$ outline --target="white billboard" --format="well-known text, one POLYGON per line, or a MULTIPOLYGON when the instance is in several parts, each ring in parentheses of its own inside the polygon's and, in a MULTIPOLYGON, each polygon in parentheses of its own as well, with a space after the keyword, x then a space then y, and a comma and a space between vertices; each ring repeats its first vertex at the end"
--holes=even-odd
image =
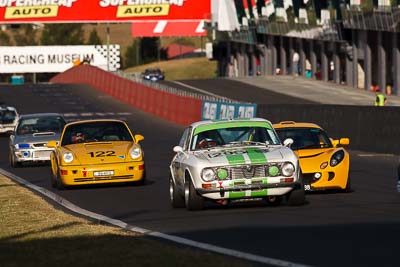
POLYGON ((114 71, 118 70, 120 67, 120 49, 119 45, 112 45, 108 46, 102 45, 80 45, 76 46, 20 46, 0 47, 0 73, 46 73, 63 72, 72 67, 77 60, 82 61, 86 60, 90 64, 105 70, 114 71))

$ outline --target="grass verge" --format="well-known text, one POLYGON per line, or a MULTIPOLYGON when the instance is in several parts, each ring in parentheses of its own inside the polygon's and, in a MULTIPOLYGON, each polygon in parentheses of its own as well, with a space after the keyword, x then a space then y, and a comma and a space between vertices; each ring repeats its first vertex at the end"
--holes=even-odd
POLYGON ((126 69, 125 72, 141 72, 147 68, 159 68, 166 73, 165 74, 166 80, 177 80, 200 79, 207 79, 214 78, 216 74, 217 68, 217 61, 211 61, 203 57, 199 58, 191 58, 171 60, 165 61, 155 62, 126 69))
POLYGON ((0 175, 0 262, 2 267, 21 266, 55 266, 59 267, 68 266, 196 266, 250 266, 250 263, 230 257, 175 245, 150 238, 114 227, 92 222, 85 219, 73 216, 55 208, 41 197, 33 193, 27 189, 16 184, 9 179, 0 175))

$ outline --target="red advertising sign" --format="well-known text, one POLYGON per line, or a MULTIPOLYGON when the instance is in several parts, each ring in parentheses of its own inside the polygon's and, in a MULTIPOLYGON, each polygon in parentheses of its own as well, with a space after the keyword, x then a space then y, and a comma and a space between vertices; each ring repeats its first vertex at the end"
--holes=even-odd
POLYGON ((173 19, 177 20, 184 19, 210 19, 211 5, 211 0, 0 0, 0 23, 46 23, 103 22, 125 22, 141 20, 160 20, 173 19))
POLYGON ((206 36, 207 32, 204 27, 204 20, 176 20, 178 21, 170 20, 165 20, 151 21, 148 20, 144 21, 136 21, 132 22, 132 37, 156 37, 160 36, 164 37, 179 36, 206 36))

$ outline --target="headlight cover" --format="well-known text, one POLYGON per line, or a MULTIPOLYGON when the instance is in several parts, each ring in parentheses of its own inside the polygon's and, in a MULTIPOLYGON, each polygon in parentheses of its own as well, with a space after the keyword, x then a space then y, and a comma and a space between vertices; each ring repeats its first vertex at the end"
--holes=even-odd
POLYGON ((290 162, 285 162, 282 166, 282 173, 283 175, 289 177, 287 176, 292 176, 294 174, 295 170, 295 166, 290 162))
POLYGON ((344 151, 342 150, 338 150, 340 151, 335 152, 332 156, 330 160, 330 166, 333 167, 339 164, 344 158, 344 151))
POLYGON ((201 173, 201 177, 205 182, 209 182, 215 179, 216 177, 214 170, 210 168, 207 168, 203 169, 201 173))
POLYGON ((30 148, 30 144, 20 143, 22 144, 16 144, 15 147, 17 149, 29 149, 30 148))
POLYGON ((67 152, 63 154, 63 158, 64 162, 69 163, 71 163, 74 159, 74 157, 72 153, 71 152, 67 152))
POLYGON ((131 158, 134 159, 138 159, 141 155, 141 149, 138 147, 134 147, 136 148, 132 148, 130 151, 130 153, 129 153, 131 158))

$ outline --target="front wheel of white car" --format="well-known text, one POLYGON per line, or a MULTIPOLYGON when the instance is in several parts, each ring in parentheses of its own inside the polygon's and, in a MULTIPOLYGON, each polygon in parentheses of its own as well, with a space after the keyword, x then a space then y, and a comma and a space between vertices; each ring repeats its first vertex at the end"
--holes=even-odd
POLYGON ((305 193, 304 188, 302 185, 299 189, 295 189, 290 192, 287 196, 287 199, 288 205, 293 206, 299 206, 304 204, 305 202, 305 193))
POLYGON ((190 178, 187 178, 185 182, 185 201, 186 207, 187 209, 192 211, 197 210, 202 210, 204 207, 204 199, 197 193, 193 184, 190 178))
POLYGON ((185 207, 185 200, 183 196, 179 194, 179 193, 173 180, 171 176, 169 179, 169 180, 170 202, 173 208, 181 208, 185 207))

